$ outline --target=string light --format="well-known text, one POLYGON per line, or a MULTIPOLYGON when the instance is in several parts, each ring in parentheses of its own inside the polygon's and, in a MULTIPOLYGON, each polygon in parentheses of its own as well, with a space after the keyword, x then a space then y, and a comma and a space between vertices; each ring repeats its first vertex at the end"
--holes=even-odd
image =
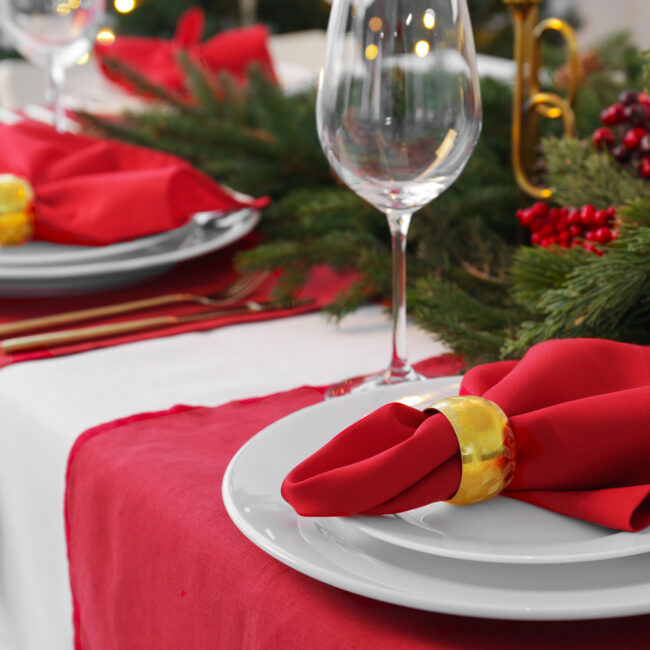
POLYGON ((424 27, 430 30, 434 29, 436 22, 436 18, 434 9, 428 8, 425 12, 423 16, 423 23, 424 27))
POLYGON ((71 10, 70 6, 66 3, 61 3, 57 6, 56 10, 58 15, 64 16, 69 15, 71 10))
POLYGON ((89 53, 86 53, 76 61, 77 66, 78 65, 83 65, 87 63, 89 61, 90 55, 89 53))
POLYGON ((121 13, 128 13, 135 9, 136 4, 134 0, 114 0, 114 5, 116 10, 121 13))

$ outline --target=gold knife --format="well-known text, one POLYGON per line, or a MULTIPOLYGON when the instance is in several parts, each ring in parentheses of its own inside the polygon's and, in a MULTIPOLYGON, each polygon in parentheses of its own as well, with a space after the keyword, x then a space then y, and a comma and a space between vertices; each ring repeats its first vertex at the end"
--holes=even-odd
POLYGON ((55 332, 12 338, 0 342, 0 349, 6 353, 22 352, 36 349, 53 347, 142 331, 167 327, 227 316, 233 316, 274 311, 312 304, 314 299, 300 299, 294 301, 289 305, 277 301, 267 302, 249 302, 242 306, 178 316, 174 315, 169 315, 133 320, 119 323, 70 329, 55 332))

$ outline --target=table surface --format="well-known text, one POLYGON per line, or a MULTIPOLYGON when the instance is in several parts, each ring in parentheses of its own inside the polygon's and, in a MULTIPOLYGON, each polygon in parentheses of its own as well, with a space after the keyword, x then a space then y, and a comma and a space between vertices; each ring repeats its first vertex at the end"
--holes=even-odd
MULTIPOLYGON (((305 385, 327 384, 350 376, 379 370, 388 362, 390 349, 390 320, 379 306, 365 307, 336 326, 319 313, 131 344, 68 357, 13 365, 0 370, 0 412, 2 416, 0 467, 0 649, 8 650, 71 650, 73 646, 63 513, 66 460, 73 442, 84 430, 103 422, 142 411, 165 409, 177 404, 216 405, 234 399, 262 395, 305 385)), ((270 49, 286 83, 295 87, 314 82, 322 59, 325 34, 321 30, 271 37, 270 49)), ((68 78, 68 106, 115 113, 127 107, 136 108, 139 101, 104 80, 92 64, 74 67, 68 78)), ((44 79, 43 72, 22 61, 0 62, 0 106, 12 109, 40 102, 44 79)), ((408 327, 411 359, 418 360, 445 352, 443 346, 413 326, 408 327)), ((482 56, 479 60, 480 72, 507 79, 512 77, 512 62, 482 56)))
MULTIPOLYGON (((17 364, 0 369, 0 410, 2 416, 0 472, 0 647, 4 650, 72 650, 71 602, 68 581, 63 513, 64 477, 68 453, 77 436, 94 425, 138 412, 168 408, 176 404, 215 405, 234 399, 268 394, 304 385, 323 385, 351 376, 381 369, 388 362, 390 349, 390 319, 380 306, 367 306, 335 325, 321 313, 241 325, 130 344, 62 358, 17 364)), ((412 359, 418 360, 444 352, 443 346, 411 324, 409 328, 409 345, 412 359)))

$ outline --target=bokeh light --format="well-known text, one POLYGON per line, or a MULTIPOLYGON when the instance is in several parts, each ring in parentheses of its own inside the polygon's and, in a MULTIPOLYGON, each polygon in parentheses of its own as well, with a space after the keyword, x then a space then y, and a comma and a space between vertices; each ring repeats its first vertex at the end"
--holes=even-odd
POLYGON ((112 44, 115 40, 115 35, 113 31, 109 28, 101 29, 97 35, 96 40, 100 43, 106 45, 112 44))
POLYGON ((114 0, 114 5, 116 10, 121 13, 128 13, 135 9, 136 4, 134 0, 114 0))
POLYGON ((429 43, 423 40, 421 40, 416 43, 414 51, 418 57, 422 58, 426 57, 429 52, 430 48, 429 43))
POLYGON ((365 55, 366 59, 371 60, 371 61, 375 59, 377 59, 376 58, 378 54, 378 49, 377 45, 373 44, 371 44, 366 47, 365 51, 365 55))

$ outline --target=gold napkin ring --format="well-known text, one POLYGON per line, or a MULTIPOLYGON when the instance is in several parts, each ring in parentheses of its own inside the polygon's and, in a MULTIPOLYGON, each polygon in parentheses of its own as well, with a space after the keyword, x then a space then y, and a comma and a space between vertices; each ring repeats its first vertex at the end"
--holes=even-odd
POLYGON ((516 447, 515 438, 505 413, 496 403, 477 396, 459 396, 440 400, 425 409, 426 413, 439 412, 449 421, 458 439, 461 454, 462 470, 460 485, 456 493, 447 503, 455 505, 467 505, 492 499, 505 489, 513 478, 516 466, 516 447))

